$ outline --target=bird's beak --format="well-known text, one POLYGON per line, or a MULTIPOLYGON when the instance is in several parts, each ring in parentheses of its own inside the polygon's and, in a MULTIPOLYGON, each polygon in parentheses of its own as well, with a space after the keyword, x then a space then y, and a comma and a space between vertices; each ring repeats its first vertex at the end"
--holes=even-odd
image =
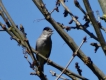
POLYGON ((50 30, 51 35, 52 35, 54 30, 50 30))
POLYGON ((50 32, 53 32, 55 30, 50 30, 50 32))
POLYGON ((49 32, 49 36, 51 36, 53 34, 53 30, 50 30, 49 32))

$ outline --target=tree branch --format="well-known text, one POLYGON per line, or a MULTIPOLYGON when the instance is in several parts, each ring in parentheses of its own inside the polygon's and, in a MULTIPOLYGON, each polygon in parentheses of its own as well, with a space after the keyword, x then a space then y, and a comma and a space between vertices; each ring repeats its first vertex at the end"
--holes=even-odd
MULTIPOLYGON (((72 50, 74 53, 75 51, 78 47, 71 37, 62 29, 59 25, 50 15, 48 11, 45 7, 46 6, 42 6, 36 1, 38 0, 33 0, 33 1, 38 8, 44 16, 46 20, 50 23, 51 23, 51 24, 56 30, 63 39, 72 50), (43 7, 43 8, 42 9, 42 7, 43 7), (45 11, 46 11, 47 12, 45 12, 45 11), (46 13, 46 16, 45 14, 46 13)), ((105 75, 93 62, 92 64, 88 63, 89 64, 86 64, 93 72, 99 79, 104 79, 105 75)), ((88 58, 87 57, 80 49, 78 52, 78 57, 85 63, 88 58)), ((44 5, 43 2, 42 5, 44 5)), ((105 80, 106 80, 106 79, 105 78, 105 80)))
POLYGON ((94 28, 97 35, 99 41, 101 45, 102 49, 103 50, 105 55, 106 55, 106 43, 104 38, 102 34, 98 24, 96 20, 90 5, 88 0, 83 0, 85 6, 89 16, 94 28))
POLYGON ((106 1, 104 0, 98 0, 99 3, 104 14, 106 14, 106 1))

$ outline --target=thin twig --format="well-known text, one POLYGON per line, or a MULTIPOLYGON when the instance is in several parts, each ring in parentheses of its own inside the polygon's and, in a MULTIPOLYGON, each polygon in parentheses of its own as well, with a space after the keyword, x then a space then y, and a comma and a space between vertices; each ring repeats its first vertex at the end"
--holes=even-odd
MULTIPOLYGON (((60 75, 56 74, 56 72, 55 72, 51 70, 50 69, 50 74, 51 72, 52 76, 54 76, 58 77, 60 75)), ((70 80, 62 76, 60 78, 64 80, 70 80)))
POLYGON ((37 19, 32 22, 39 22, 46 19, 44 18, 40 19, 37 19))
POLYGON ((6 31, 4 29, 0 29, 0 31, 6 31))
MULTIPOLYGON (((59 25, 49 14, 45 15, 44 11, 41 7, 37 0, 32 0, 39 10, 43 15, 44 17, 49 16, 49 19, 46 19, 55 29, 62 38, 67 44, 72 51, 74 51, 79 47, 77 45, 72 38, 72 37, 67 34, 59 25)), ((98 78, 100 77, 100 78, 104 80, 105 74, 93 63, 88 65, 87 65, 98 78)), ((80 54, 76 55, 85 63, 85 59, 88 57, 81 51, 83 50, 79 50, 78 53, 80 54)), ((71 79, 72 76, 70 75, 73 73, 69 73, 72 71, 68 70, 64 73, 64 74, 68 75, 71 79)), ((56 67, 56 68, 60 70, 60 71, 64 69, 64 68, 58 65, 56 65, 56 67)), ((44 9, 46 10, 46 14, 48 11, 46 7, 45 6, 44 9)), ((55 64, 54 66, 52 63, 52 67, 53 65, 55 68, 55 64)), ((44 4, 43 2, 42 4, 44 4)))
POLYGON ((35 58, 35 57, 31 48, 29 41, 27 39, 25 40, 28 46, 27 50, 28 48, 29 50, 30 55, 32 58, 34 62, 36 60, 37 61, 35 58))
MULTIPOLYGON (((37 53, 35 54, 41 57, 45 60, 48 61, 48 64, 56 68, 61 71, 64 69, 64 68, 50 60, 51 59, 47 60, 49 59, 45 57, 36 51, 34 51, 36 50, 32 48, 32 51, 35 53, 37 53)), ((83 80, 89 80, 86 78, 81 76, 74 73, 67 69, 65 74, 69 76, 71 79, 73 75, 74 76, 79 78, 83 80)))
POLYGON ((100 23, 101 22, 100 19, 100 15, 98 10, 96 11, 98 22, 100 23))
POLYGON ((68 63, 61 73, 60 74, 55 80, 58 80, 61 76, 66 70, 74 58, 77 54, 78 51, 86 40, 86 37, 84 37, 84 38, 80 45, 73 55, 72 56, 68 63))
POLYGON ((5 25, 0 22, 0 26, 12 37, 12 39, 16 40, 20 45, 20 41, 12 32, 11 34, 11 30, 10 32, 6 27, 6 25, 5 25))
POLYGON ((97 36, 102 48, 102 51, 103 49, 105 56, 106 54, 106 42, 102 33, 97 22, 97 20, 96 20, 93 12, 91 6, 89 2, 89 0, 83 0, 85 7, 89 15, 90 19, 92 23, 97 36))
POLYGON ((2 0, 0 0, 0 5, 1 9, 3 12, 3 14, 5 14, 4 18, 5 16, 7 17, 2 19, 6 19, 4 21, 7 19, 8 19, 11 26, 12 27, 15 29, 15 33, 16 31, 18 35, 17 35, 19 39, 22 39, 24 41, 23 33, 22 35, 19 30, 16 26, 14 22, 7 11, 2 2, 2 0))
POLYGON ((51 14, 57 9, 55 8, 49 13, 51 14))
POLYGON ((65 9, 70 15, 75 23, 80 27, 78 28, 84 31, 92 38, 93 38, 98 41, 98 38, 92 33, 82 26, 82 25, 75 17, 70 11, 66 5, 65 5, 63 0, 58 0, 60 1, 62 5, 65 9))

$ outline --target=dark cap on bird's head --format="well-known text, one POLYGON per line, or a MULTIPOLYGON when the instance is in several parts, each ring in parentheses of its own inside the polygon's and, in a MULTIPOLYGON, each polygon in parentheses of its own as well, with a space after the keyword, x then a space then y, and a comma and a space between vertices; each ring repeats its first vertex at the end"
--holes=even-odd
POLYGON ((46 27, 42 30, 44 31, 47 30, 45 31, 53 32, 53 31, 50 27, 46 27))

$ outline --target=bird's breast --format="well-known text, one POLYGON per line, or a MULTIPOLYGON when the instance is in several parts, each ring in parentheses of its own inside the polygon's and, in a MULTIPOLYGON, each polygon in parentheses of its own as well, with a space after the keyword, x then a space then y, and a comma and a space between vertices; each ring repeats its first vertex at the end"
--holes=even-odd
POLYGON ((37 46, 37 51, 41 53, 41 54, 45 54, 45 55, 49 53, 51 49, 51 42, 52 44, 51 39, 45 40, 47 39, 43 38, 39 40, 38 39, 37 46))

